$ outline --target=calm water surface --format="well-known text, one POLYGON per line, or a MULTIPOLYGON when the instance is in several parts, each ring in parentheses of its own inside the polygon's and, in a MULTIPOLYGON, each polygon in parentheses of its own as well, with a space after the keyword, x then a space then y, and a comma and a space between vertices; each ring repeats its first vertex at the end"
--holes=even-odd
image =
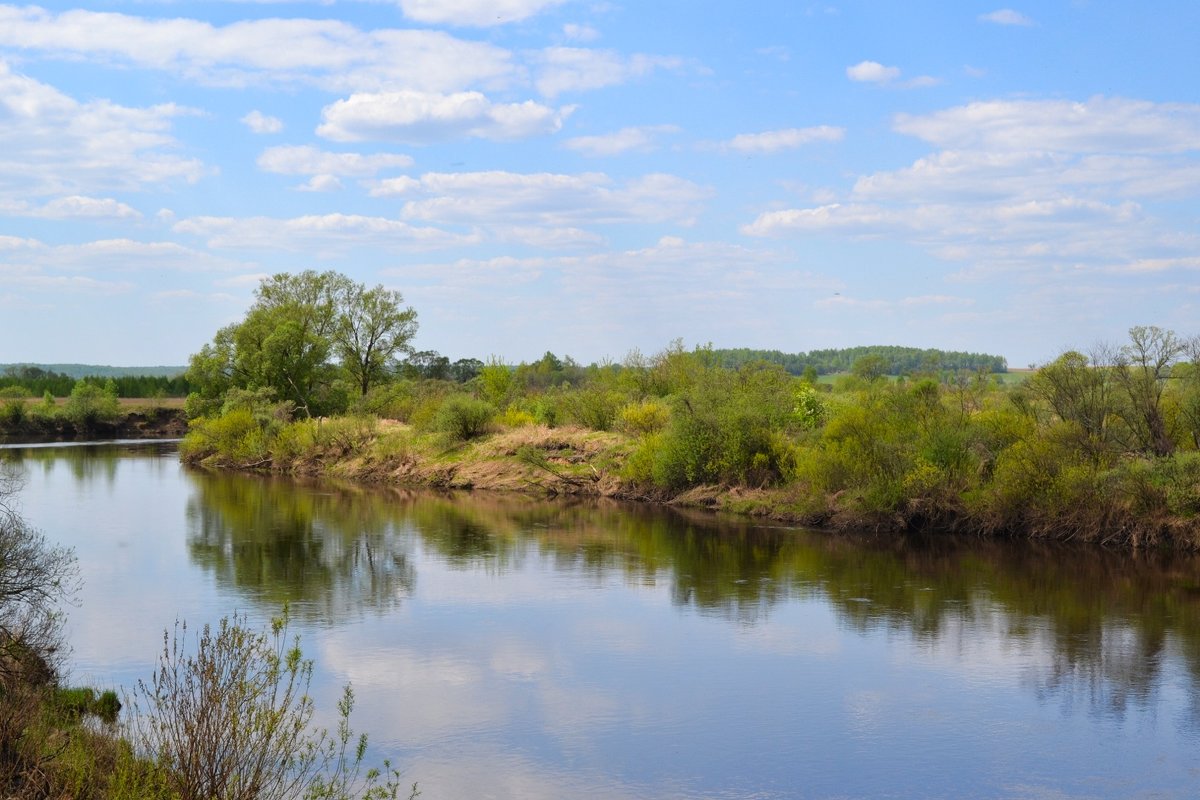
POLYGON ((1200 563, 1195 558, 1128 554, 1049 546, 850 539, 606 503, 542 502, 523 498, 380 491, 193 472, 180 468, 172 444, 3 450, 28 473, 20 508, 49 539, 75 547, 87 583, 70 619, 74 680, 124 687, 149 676, 166 628, 183 618, 193 625, 239 610, 264 623, 288 601, 317 670, 317 698, 328 711, 346 681, 357 691, 356 728, 370 732, 376 757, 391 756, 430 798, 1178 798, 1200 797, 1200 563))

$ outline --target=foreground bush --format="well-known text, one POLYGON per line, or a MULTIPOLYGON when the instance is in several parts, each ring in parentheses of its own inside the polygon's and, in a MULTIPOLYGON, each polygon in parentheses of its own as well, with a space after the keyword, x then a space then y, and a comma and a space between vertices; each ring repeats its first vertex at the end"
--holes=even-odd
POLYGON ((140 682, 133 696, 134 714, 129 733, 136 748, 152 757, 164 776, 171 795, 182 800, 291 800, 337 800, 354 797, 380 800, 399 796, 399 774, 387 761, 381 770, 362 770, 367 744, 365 736, 355 738, 348 724, 354 697, 348 686, 339 705, 339 728, 333 733, 313 727, 314 704, 309 692, 313 664, 302 656, 298 638, 288 637, 286 609, 284 616, 273 621, 269 632, 251 629, 242 617, 223 618, 215 629, 206 625, 192 649, 186 624, 178 624, 173 635, 165 635, 157 671, 149 684, 140 682))

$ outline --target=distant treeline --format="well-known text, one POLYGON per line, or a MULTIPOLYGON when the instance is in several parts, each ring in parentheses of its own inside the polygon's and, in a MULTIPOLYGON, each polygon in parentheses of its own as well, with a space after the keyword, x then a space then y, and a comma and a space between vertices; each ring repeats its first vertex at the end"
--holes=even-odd
MULTIPOLYGON (((173 375, 147 374, 159 370, 178 370, 178 368, 155 367, 145 368, 100 367, 85 367, 97 371, 76 376, 62 372, 51 370, 47 366, 24 365, 5 365, 0 373, 0 390, 12 387, 24 388, 31 396, 39 397, 48 392, 55 397, 68 397, 78 381, 103 385, 111 380, 115 386, 118 397, 145 398, 160 396, 171 397, 184 397, 190 392, 190 385, 185 376, 177 371, 173 375), (143 370, 142 374, 133 374, 139 370, 143 370)), ((77 367, 87 365, 63 365, 77 367)))
POLYGON ((802 375, 810 365, 819 374, 850 373, 855 363, 864 358, 882 359, 885 374, 900 375, 964 370, 997 373, 1007 372, 1007 362, 1004 357, 988 354, 894 346, 877 345, 794 353, 786 353, 776 350, 758 350, 746 348, 716 349, 712 351, 720 364, 728 368, 737 368, 750 363, 761 361, 778 364, 791 374, 802 375))
POLYGON ((47 364, 43 363, 15 363, 13 364, 0 364, 0 373, 7 373, 10 369, 34 368, 51 373, 57 373, 75 379, 88 377, 99 378, 138 376, 176 377, 187 371, 187 366, 135 366, 127 367, 70 363, 47 364))

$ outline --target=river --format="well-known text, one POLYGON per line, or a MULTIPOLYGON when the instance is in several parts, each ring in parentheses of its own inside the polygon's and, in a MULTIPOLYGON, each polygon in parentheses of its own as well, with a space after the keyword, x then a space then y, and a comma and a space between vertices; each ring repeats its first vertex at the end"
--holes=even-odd
POLYGON ((329 723, 340 687, 349 681, 358 699, 353 725, 371 736, 372 758, 392 757, 427 798, 1015 798, 1192 798, 1200 793, 1200 560, 1192 556, 1120 552, 1029 543, 838 536, 608 502, 543 501, 522 497, 371 489, 192 471, 181 467, 173 444, 138 444, 3 449, 27 473, 19 509, 49 540, 74 547, 85 579, 78 606, 68 609, 73 682, 124 688, 150 676, 166 630, 182 619, 194 628, 237 610, 262 625, 287 602, 307 654, 316 661, 315 695, 329 723))

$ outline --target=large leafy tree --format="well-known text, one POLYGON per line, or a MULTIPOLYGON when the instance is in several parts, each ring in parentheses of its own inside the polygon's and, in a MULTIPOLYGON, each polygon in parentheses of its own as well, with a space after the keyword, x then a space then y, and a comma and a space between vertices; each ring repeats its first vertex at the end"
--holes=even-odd
POLYGON ((405 352, 416 330, 416 311, 402 307, 402 296, 381 286, 369 289, 332 270, 320 273, 310 270, 295 274, 280 273, 264 280, 256 292, 256 298, 243 321, 219 330, 213 342, 191 357, 188 376, 198 395, 192 410, 200 414, 212 410, 232 388, 268 393, 309 416, 336 411, 345 404, 347 383, 365 394, 371 386, 386 376, 399 353, 405 352))
POLYGON ((400 354, 410 352, 409 343, 417 330, 416 313, 411 307, 402 308, 403 298, 399 292, 388 290, 381 286, 368 289, 361 285, 350 285, 345 291, 343 312, 340 316, 333 337, 335 350, 343 368, 363 395, 367 394, 371 385, 386 377, 400 354))

